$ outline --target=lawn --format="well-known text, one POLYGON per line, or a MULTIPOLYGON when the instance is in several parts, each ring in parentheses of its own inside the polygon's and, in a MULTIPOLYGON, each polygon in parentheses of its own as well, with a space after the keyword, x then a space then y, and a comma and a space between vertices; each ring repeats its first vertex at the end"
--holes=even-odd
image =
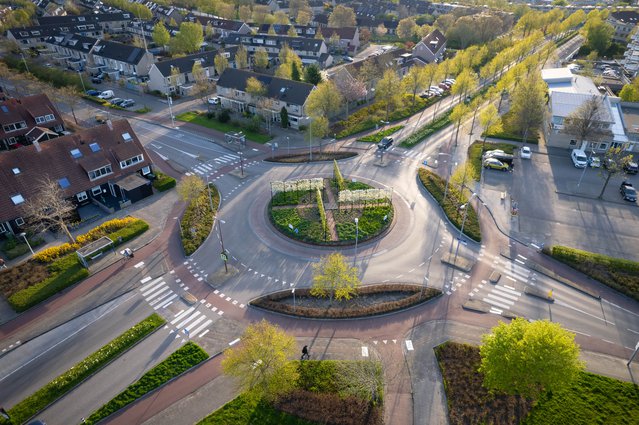
POLYGON ((304 420, 293 415, 282 412, 276 409, 270 404, 262 400, 256 400, 244 394, 242 394, 200 421, 196 425, 247 425, 251 424, 268 425, 317 425, 318 423, 304 420))
POLYGON ((181 231, 181 240, 186 255, 190 255, 199 248, 209 235, 212 230, 214 218, 216 214, 220 199, 218 189, 210 182, 211 199, 210 201, 208 191, 206 188, 201 192, 199 196, 190 201, 180 221, 181 231), (211 201, 213 205, 213 211, 211 211, 211 201))
POLYGON ((242 131, 245 135, 247 139, 257 143, 263 144, 271 140, 273 137, 269 135, 255 132, 242 127, 240 127, 231 123, 222 123, 215 119, 211 119, 207 118, 206 114, 201 114, 195 111, 189 111, 176 116, 177 120, 188 122, 223 132, 233 132, 242 131))
POLYGON ((417 130, 408 137, 402 142, 400 146, 408 148, 412 147, 420 143, 425 139, 440 130, 446 127, 451 124, 450 116, 451 112, 450 110, 438 117, 433 121, 426 124, 417 130))
POLYGON ((352 241, 356 240, 356 231, 358 231, 358 238, 360 242, 378 234, 392 222, 393 214, 393 207, 390 205, 376 206, 351 209, 345 208, 338 211, 334 211, 333 215, 336 225, 339 240, 352 241), (354 220, 358 216, 358 225, 356 226, 354 220))
POLYGON ((483 152, 498 149, 503 150, 505 153, 512 154, 514 150, 515 146, 507 143, 496 143, 486 142, 483 151, 482 150, 483 141, 476 141, 468 147, 468 168, 470 177, 476 181, 479 181, 481 177, 482 159, 483 152))
POLYGON ((372 134, 367 136, 362 137, 356 140, 362 142, 375 143, 379 143, 383 138, 392 135, 400 130, 405 127, 400 125, 401 126, 396 126, 385 129, 372 134))

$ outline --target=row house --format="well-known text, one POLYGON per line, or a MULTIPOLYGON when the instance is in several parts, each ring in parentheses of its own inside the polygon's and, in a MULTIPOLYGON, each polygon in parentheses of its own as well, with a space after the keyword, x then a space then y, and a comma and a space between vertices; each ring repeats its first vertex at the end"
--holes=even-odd
POLYGON ((96 38, 86 37, 75 34, 60 34, 46 38, 46 43, 49 49, 53 54, 52 59, 57 62, 64 64, 65 67, 70 67, 76 70, 80 71, 84 69, 93 48, 98 41, 96 38))
POLYGON ((9 98, 0 102, 0 150, 10 150, 58 137, 65 131, 63 118, 50 100, 44 93, 20 98, 9 98))
POLYGON ((263 24, 257 29, 258 34, 267 34, 272 31, 277 35, 283 36, 287 36, 292 26, 299 37, 312 38, 318 38, 318 32, 329 46, 334 35, 337 36, 338 45, 333 47, 341 49, 342 51, 354 54, 358 51, 360 45, 359 34, 359 29, 355 27, 334 28, 328 27, 319 28, 310 26, 279 24, 263 24))
POLYGON ((281 122, 281 108, 287 109, 289 122, 291 127, 297 129, 302 125, 308 125, 309 120, 305 112, 305 107, 309 94, 316 88, 312 84, 284 79, 245 70, 226 69, 220 77, 217 83, 217 94, 223 107, 240 112, 267 113, 270 120, 274 122, 281 122), (267 90, 264 99, 257 99, 246 91, 247 81, 252 76, 261 82, 267 90))
POLYGON ((304 65, 317 64, 322 68, 329 67, 333 62, 333 58, 328 52, 328 48, 326 44, 323 40, 311 38, 294 37, 259 34, 255 35, 243 34, 231 34, 224 39, 225 45, 243 45, 249 53, 253 53, 260 47, 265 49, 272 61, 276 63, 278 60, 278 54, 284 45, 288 45, 300 58, 304 65))
MULTIPOLYGON (((155 23, 154 21, 135 20, 130 23, 128 27, 128 32, 135 35, 151 40, 155 23)), ((169 33, 171 37, 175 37, 179 32, 179 27, 175 27, 165 24, 164 26, 169 33)))
MULTIPOLYGON (((325 4, 324 0, 308 0, 307 3, 312 12, 318 13, 325 11, 325 4)), ((282 11, 286 13, 290 11, 290 0, 277 0, 276 2, 277 6, 276 10, 282 11)))
POLYGON ((447 41, 445 36, 437 29, 435 29, 416 44, 413 49, 413 56, 424 64, 443 61, 447 41))
POLYGON ((0 155, 0 233, 20 233, 29 220, 22 207, 32 198, 38 196, 38 184, 44 178, 57 182, 65 195, 79 207, 91 203, 107 211, 111 212, 151 195, 152 162, 127 120, 118 120, 57 138, 55 142, 45 143, 36 142, 32 145, 0 155))
POLYGON ((173 21, 179 26, 184 20, 184 15, 176 8, 171 6, 167 6, 157 5, 157 7, 152 10, 153 14, 157 19, 162 20, 165 24, 169 24, 173 21))
POLYGON ((105 32, 124 32, 129 24, 134 18, 133 14, 126 12, 120 12, 116 13, 107 13, 80 15, 52 16, 38 18, 38 25, 45 25, 68 26, 77 25, 86 25, 91 24, 95 25, 105 32))
POLYGON ((237 20, 230 20, 212 16, 207 16, 192 14, 185 16, 185 20, 191 22, 199 22, 204 28, 210 24, 210 25, 213 30, 214 38, 225 38, 230 35, 235 33, 240 34, 250 34, 251 28, 244 22, 237 20))
POLYGON ((87 63, 86 70, 93 74, 100 72, 104 72, 111 78, 116 80, 122 77, 147 76, 154 61, 154 56, 150 52, 142 48, 136 47, 131 45, 102 40, 98 40, 91 52, 92 63, 87 63))
POLYGON ((615 11, 610 13, 606 21, 613 26, 614 30, 613 41, 625 44, 627 43, 630 36, 633 32, 639 22, 639 12, 632 10, 626 10, 622 11, 615 11))
POLYGON ((92 23, 90 24, 56 25, 43 25, 27 27, 15 28, 7 30, 7 39, 14 42, 23 49, 34 48, 44 46, 48 37, 55 36, 61 34, 76 34, 89 37, 102 38, 103 32, 100 26, 92 23))

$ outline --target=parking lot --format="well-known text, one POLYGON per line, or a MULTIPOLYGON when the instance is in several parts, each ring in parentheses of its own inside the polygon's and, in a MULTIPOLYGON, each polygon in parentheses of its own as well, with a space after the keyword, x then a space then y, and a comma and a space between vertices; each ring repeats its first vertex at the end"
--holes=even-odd
POLYGON ((560 244, 605 254, 639 260, 639 210, 637 204, 623 200, 619 190, 622 180, 630 181, 635 187, 639 186, 639 178, 635 175, 619 174, 611 178, 602 199, 597 199, 605 182, 603 170, 595 168, 578 169, 573 166, 568 150, 551 148, 547 151, 539 152, 538 146, 532 146, 533 154, 530 160, 515 158, 513 173, 490 170, 484 170, 481 191, 482 197, 495 214, 502 229, 521 241, 537 245, 560 244), (511 218, 511 198, 517 207, 517 214, 511 218), (503 191, 506 199, 500 200, 503 191))

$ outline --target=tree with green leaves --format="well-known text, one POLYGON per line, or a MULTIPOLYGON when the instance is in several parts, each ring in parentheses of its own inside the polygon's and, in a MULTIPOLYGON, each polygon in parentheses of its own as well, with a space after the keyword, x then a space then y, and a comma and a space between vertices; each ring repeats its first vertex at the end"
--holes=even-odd
POLYGON ((240 45, 237 50, 235 56, 235 62, 237 66, 238 69, 244 69, 248 67, 248 54, 246 48, 242 45, 240 45))
POLYGON ((153 28, 152 37, 153 40, 156 45, 161 47, 164 49, 166 45, 168 45, 170 39, 170 35, 163 22, 162 21, 158 21, 153 28))
POLYGON ((351 27, 356 26, 356 18, 354 10, 352 8, 344 6, 340 4, 335 7, 329 17, 328 26, 332 28, 336 28, 351 27))
POLYGON ((384 103, 386 115, 385 116, 385 121, 389 121, 390 110, 395 107, 399 100, 401 95, 401 83, 397 73, 393 70, 390 69, 385 71, 381 79, 377 82, 375 94, 375 98, 379 101, 384 103))
POLYGON ((187 53, 194 53, 199 51, 204 40, 203 33, 203 29, 201 24, 197 22, 194 23, 190 22, 182 22, 180 25, 179 32, 175 38, 178 40, 178 45, 187 53))
POLYGON ((280 115, 281 125, 282 128, 288 128, 290 124, 289 121, 288 112, 286 108, 286 107, 283 106, 280 111, 280 115))
POLYGON ((263 320, 248 326, 240 338, 241 343, 236 346, 225 351, 222 366, 225 374, 236 377, 239 381, 240 388, 251 396, 260 399, 264 398, 271 401, 276 399, 278 395, 283 394, 294 388, 299 375, 296 363, 292 361, 297 353, 297 345, 295 339, 277 326, 263 320))
POLYGON ((587 43, 590 48, 597 51, 601 56, 607 51, 611 44, 614 33, 614 28, 608 23, 601 19, 589 19, 586 24, 585 27, 587 43))
POLYGON ((489 135, 503 131, 501 119, 497 109, 493 103, 491 103, 485 107, 480 114, 479 119, 480 123, 484 130, 482 144, 482 152, 483 152, 486 140, 489 135))
POLYGON ((313 264, 313 284, 311 290, 311 295, 318 297, 328 297, 331 301, 335 300, 339 301, 343 299, 348 300, 355 294, 361 283, 358 277, 358 268, 347 264, 345 257, 339 253, 334 253, 322 258, 319 263, 313 264))
POLYGON ((323 116, 328 118, 338 111, 343 101, 343 98, 332 81, 330 80, 319 83, 315 89, 311 91, 308 97, 306 107, 306 112, 310 115, 317 117, 323 116))
POLYGON ((403 40, 411 40, 415 34, 416 29, 416 25, 415 20, 411 17, 406 17, 408 18, 401 19, 398 24, 396 32, 399 38, 403 40))
POLYGON ((294 81, 300 81, 301 79, 300 75, 300 71, 298 67, 296 62, 292 62, 291 65, 291 79, 294 81))
POLYGON ((310 84, 317 85, 322 81, 322 77, 320 69, 317 64, 310 64, 305 68, 304 73, 304 81, 310 84))
POLYGON ((405 91, 411 94, 413 99, 413 108, 416 101, 417 94, 426 88, 426 82, 427 84, 426 76, 424 72, 424 68, 417 66, 412 66, 409 71, 404 77, 401 81, 405 91))
POLYGON ((255 69, 263 70, 267 68, 269 63, 269 59, 267 51, 263 47, 259 47, 255 52, 253 58, 253 64, 255 69))
POLYGON ((188 203, 195 199, 199 197, 206 188, 206 183, 199 176, 195 175, 189 175, 191 176, 186 176, 181 179, 176 186, 176 190, 180 199, 188 203))
POLYGON ((215 56, 214 61, 214 66, 217 73, 217 74, 221 76, 224 71, 229 67, 229 62, 225 55, 224 56, 224 52, 221 51, 215 56))
POLYGON ((627 152, 622 146, 610 148, 605 154, 603 162, 605 166, 601 168, 600 174, 604 180, 604 184, 598 198, 602 199, 608 184, 612 177, 623 172, 625 167, 633 160, 633 156, 627 152))
POLYGON ((287 35, 290 37, 298 37, 298 34, 296 30, 294 25, 290 25, 288 31, 287 30, 287 35))
POLYGON ((509 124, 517 133, 521 135, 525 143, 529 134, 537 132, 540 128, 544 119, 547 86, 541 79, 538 73, 537 73, 519 81, 512 95, 509 124))
POLYGON ((191 72, 193 79, 195 83, 193 87, 193 93, 195 96, 199 96, 202 101, 206 104, 209 93, 212 91, 212 85, 200 61, 194 61, 191 72))
POLYGON ((456 126, 455 135, 455 147, 458 143, 458 136, 462 121, 467 118, 470 112, 469 106, 464 103, 458 103, 452 110, 450 115, 450 119, 452 123, 456 126))
POLYGON ((639 76, 638 78, 633 79, 631 83, 624 85, 620 93, 619 92, 619 96, 623 101, 630 102, 639 102, 639 76))
POLYGON ((484 376, 484 387, 509 394, 516 394, 535 399, 545 392, 554 392, 570 385, 584 368, 583 362, 579 360, 579 348, 574 339, 574 334, 562 328, 560 324, 544 320, 529 322, 523 318, 514 318, 510 324, 500 322, 490 333, 483 336, 480 348, 481 364, 479 370, 484 376))

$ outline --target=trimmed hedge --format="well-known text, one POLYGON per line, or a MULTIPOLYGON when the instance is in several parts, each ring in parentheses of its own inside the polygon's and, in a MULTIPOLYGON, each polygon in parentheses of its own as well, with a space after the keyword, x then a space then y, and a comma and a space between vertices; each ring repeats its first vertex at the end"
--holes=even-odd
MULTIPOLYGON (((482 135, 491 138, 505 140, 509 140, 519 142, 524 142, 523 137, 511 133, 505 132, 501 132, 497 133, 493 133, 487 134, 482 135)), ((535 135, 531 135, 526 139, 526 143, 531 144, 538 144, 539 140, 539 134, 535 135)))
POLYGON ((544 253, 564 263, 594 279, 636 300, 639 300, 639 262, 618 258, 611 257, 604 255, 581 250, 564 246, 544 247, 544 253))
POLYGON ((214 217, 217 212, 220 199, 218 189, 210 182, 211 197, 213 205, 213 211, 211 211, 211 204, 206 186, 204 190, 195 198, 191 200, 184 213, 180 222, 181 230, 181 240, 186 256, 190 255, 198 249, 204 242, 211 232, 214 224, 214 217))
POLYGON ((322 228, 324 232, 324 239, 325 241, 327 237, 329 232, 327 220, 322 197, 322 193, 320 189, 316 189, 316 197, 322 228))
POLYGON ((153 180, 152 184, 155 189, 162 192, 170 189, 176 186, 176 179, 156 170, 155 174, 157 178, 153 180))
POLYGON ((482 159, 483 153, 490 150, 500 149, 509 154, 513 154, 515 146, 511 144, 486 142, 483 151, 482 150, 483 141, 477 140, 468 147, 468 169, 470 177, 476 181, 479 181, 481 177, 482 159))
POLYGON ((385 137, 395 133, 405 127, 400 125, 401 126, 397 126, 391 127, 364 137, 357 139, 357 141, 364 142, 374 143, 378 143, 385 137))
POLYGON ((334 160, 333 173, 333 179, 337 187, 340 191, 345 189, 345 181, 336 160, 334 160))
POLYGON ((173 353, 166 359, 147 372, 142 377, 88 417, 85 422, 87 424, 94 424, 132 403, 172 379, 178 376, 204 361, 208 359, 208 354, 195 343, 189 342, 173 353))
MULTIPOLYGON (((290 300, 292 296, 290 291, 282 291, 264 296, 250 302, 250 305, 268 310, 290 315, 313 318, 352 318, 365 317, 388 313, 411 307, 427 301, 441 294, 441 291, 434 288, 425 288, 419 285, 405 284, 384 284, 359 287, 355 296, 351 302, 336 302, 332 308, 306 307, 298 304, 295 306, 282 300, 290 300), (405 293, 406 297, 399 300, 378 303, 371 305, 361 306, 357 304, 357 295, 363 295, 385 293, 405 293)), ((311 296, 311 288, 297 288, 295 297, 299 300, 304 297, 315 298, 311 296)))
POLYGON ((313 159, 311 162, 308 152, 301 154, 293 154, 276 156, 272 158, 265 158, 264 162, 287 163, 298 163, 321 162, 340 160, 354 157, 358 155, 356 152, 350 152, 340 151, 336 152, 332 151, 318 153, 320 152, 313 151, 313 159))
POLYGON ((442 115, 436 118, 434 121, 423 126, 408 137, 401 143, 401 146, 409 148, 416 145, 421 142, 428 137, 451 124, 450 116, 452 110, 449 110, 442 115))
MULTIPOLYGON (((20 242, 14 238, 6 240, 3 249, 3 251, 8 259, 11 260, 30 252, 29 246, 25 243, 20 242)), ((45 243, 44 239, 40 237, 35 237, 33 238, 29 237, 28 240, 31 248, 35 248, 45 243)))
POLYGON ((86 379, 98 371, 165 323, 162 317, 155 313, 135 325, 71 368, 10 409, 9 414, 14 423, 23 423, 55 401, 63 396, 86 379))
MULTIPOLYGON (((456 228, 460 229, 463 220, 464 212, 458 208, 461 204, 468 203, 467 197, 461 194, 457 188, 449 184, 447 197, 444 203, 444 197, 446 181, 436 174, 424 168, 419 168, 418 173, 419 179, 423 185, 435 199, 439 204, 450 221, 456 228), (464 200, 460 203, 456 202, 459 198, 464 200)), ((481 242, 481 232, 478 217, 474 207, 470 204, 467 208, 467 212, 466 221, 464 227, 464 234, 471 239, 477 242, 481 242)))

